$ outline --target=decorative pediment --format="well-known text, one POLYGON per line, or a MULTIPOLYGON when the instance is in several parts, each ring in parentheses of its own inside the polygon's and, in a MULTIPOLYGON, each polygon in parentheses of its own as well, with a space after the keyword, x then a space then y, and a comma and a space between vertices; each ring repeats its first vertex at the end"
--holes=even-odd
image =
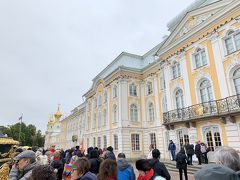
POLYGON ((171 46, 171 44, 175 44, 176 41, 181 39, 182 37, 184 38, 186 34, 188 34, 192 32, 192 30, 197 30, 198 26, 200 28, 202 24, 203 24, 215 18, 222 12, 225 7, 229 5, 232 1, 217 1, 217 2, 201 7, 195 9, 186 13, 184 17, 177 22, 175 26, 172 30, 171 33, 168 38, 160 49, 163 49, 168 46, 171 46))

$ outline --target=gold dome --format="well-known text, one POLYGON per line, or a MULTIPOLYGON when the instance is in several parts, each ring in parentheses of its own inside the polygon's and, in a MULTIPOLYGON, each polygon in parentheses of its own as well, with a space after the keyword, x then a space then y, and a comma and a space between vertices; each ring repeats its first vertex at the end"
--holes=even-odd
POLYGON ((59 120, 61 118, 62 114, 60 111, 60 105, 58 105, 58 108, 55 114, 54 113, 55 119, 59 120))

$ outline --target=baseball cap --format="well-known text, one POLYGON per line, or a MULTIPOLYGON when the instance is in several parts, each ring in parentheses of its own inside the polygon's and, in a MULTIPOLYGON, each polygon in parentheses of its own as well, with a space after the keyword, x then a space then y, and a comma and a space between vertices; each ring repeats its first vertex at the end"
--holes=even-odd
POLYGON ((14 160, 18 160, 17 161, 22 159, 25 158, 29 158, 33 159, 36 158, 36 155, 34 151, 30 150, 26 150, 22 152, 15 157, 14 156, 14 160))

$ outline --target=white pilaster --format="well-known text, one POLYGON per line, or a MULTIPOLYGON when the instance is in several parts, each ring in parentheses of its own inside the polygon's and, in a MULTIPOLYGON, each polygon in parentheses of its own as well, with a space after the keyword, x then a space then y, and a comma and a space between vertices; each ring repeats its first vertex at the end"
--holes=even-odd
POLYGON ((184 88, 185 96, 184 94, 185 100, 185 106, 188 107, 186 106, 191 106, 192 104, 190 89, 188 74, 186 61, 185 54, 184 52, 181 56, 182 60, 181 61, 181 66, 182 74, 184 82, 184 88))
POLYGON ((220 46, 219 41, 218 43, 218 38, 216 34, 213 34, 210 39, 212 44, 212 48, 213 52, 215 65, 217 73, 218 82, 221 95, 221 98, 224 98, 229 96, 229 94, 228 90, 225 76, 224 71, 224 69, 222 61, 223 58, 221 57, 220 46))
POLYGON ((167 101, 167 110, 169 111, 173 109, 171 98, 170 93, 170 88, 169 86, 171 79, 170 66, 168 65, 164 67, 164 71, 166 87, 166 92, 165 90, 167 101))
POLYGON ((145 127, 146 125, 146 112, 145 97, 145 84, 143 80, 140 84, 141 99, 141 106, 142 112, 141 110, 142 116, 141 120, 142 118, 142 126, 145 127))
POLYGON ((128 101, 127 97, 128 99, 127 83, 126 79, 120 79, 119 84, 119 122, 118 120, 119 127, 122 127, 127 126, 128 122, 129 122, 128 119, 128 101))
POLYGON ((155 120, 155 124, 158 126, 160 126, 161 122, 160 124, 160 116, 159 101, 159 94, 158 85, 158 81, 157 76, 154 76, 154 81, 153 79, 154 86, 154 90, 155 106, 155 113, 156 111, 155 120))

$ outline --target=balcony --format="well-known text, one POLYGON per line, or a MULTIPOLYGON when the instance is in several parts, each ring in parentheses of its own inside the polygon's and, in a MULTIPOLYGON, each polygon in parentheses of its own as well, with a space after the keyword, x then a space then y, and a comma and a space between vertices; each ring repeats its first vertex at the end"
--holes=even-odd
POLYGON ((163 113, 163 124, 167 126, 169 125, 173 125, 177 123, 184 122, 188 123, 189 122, 195 122, 195 120, 209 119, 215 117, 219 117, 222 121, 225 124, 227 119, 231 121, 231 122, 235 122, 234 117, 234 115, 240 113, 240 94, 237 95, 231 96, 226 98, 212 101, 206 102, 199 104, 180 109, 177 109, 163 113))

